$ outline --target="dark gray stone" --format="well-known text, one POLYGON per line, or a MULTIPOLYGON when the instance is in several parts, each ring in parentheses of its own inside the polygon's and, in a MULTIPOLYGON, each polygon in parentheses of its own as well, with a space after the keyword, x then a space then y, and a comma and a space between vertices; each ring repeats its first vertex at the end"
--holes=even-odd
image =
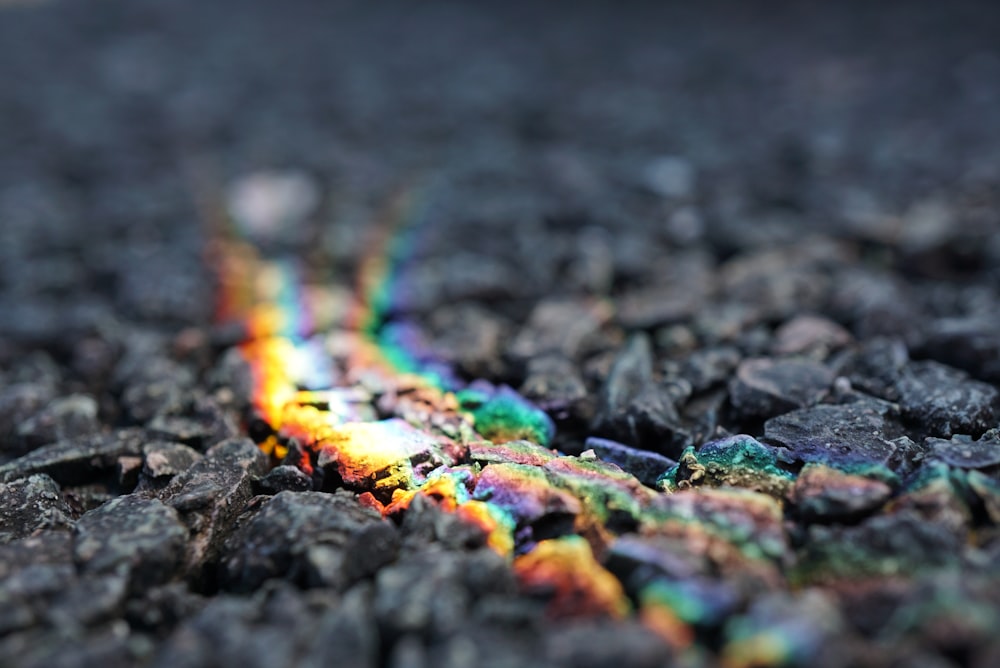
POLYGON ((895 339, 878 338, 865 343, 844 361, 840 373, 849 379, 852 386, 874 396, 893 401, 898 400, 899 396, 896 384, 909 360, 907 347, 902 341, 895 339))
POLYGON ((591 428, 596 434, 672 456, 679 455, 688 438, 681 427, 677 411, 665 390, 655 383, 652 374, 652 350, 647 336, 641 334, 633 336, 619 353, 602 390, 596 417, 591 428))
POLYGON ((577 365, 561 354, 547 354, 534 357, 528 362, 525 380, 519 390, 522 395, 558 419, 578 412, 577 407, 587 396, 586 386, 577 369, 577 365))
POLYGON ((986 429, 997 425, 998 390, 991 385, 970 379, 966 373, 936 362, 913 362, 906 366, 896 386, 899 393, 899 403, 907 419, 927 430, 934 436, 949 438, 955 434, 981 435, 986 429))
POLYGON ((657 478, 670 468, 676 465, 676 461, 657 453, 633 448, 617 442, 596 437, 591 437, 586 440, 584 449, 593 449, 600 459, 614 464, 636 477, 639 481, 648 486, 655 487, 657 478))
POLYGON ((27 478, 0 484, 0 544, 26 537, 39 531, 54 529, 63 531, 73 526, 72 511, 61 495, 60 487, 47 475, 39 474, 27 478))
POLYGON ((52 385, 41 382, 18 382, 4 385, 0 390, 0 451, 16 455, 24 454, 31 448, 18 432, 21 425, 42 409, 53 399, 55 391, 52 385))
POLYGON ((736 375, 729 383, 730 400, 737 415, 744 419, 762 419, 815 404, 827 391, 834 379, 833 373, 821 363, 805 359, 781 359, 755 358, 745 360, 739 365, 736 375))
POLYGON ((702 392, 729 379, 739 363, 741 358, 740 351, 733 347, 724 346, 711 348, 695 351, 685 358, 680 372, 682 376, 690 382, 694 392, 702 392))
POLYGON ((353 494, 342 492, 331 494, 316 492, 293 493, 285 491, 266 501, 254 516, 245 521, 226 543, 222 567, 222 582, 226 588, 236 591, 252 591, 269 579, 276 578, 290 580, 304 586, 345 588, 355 582, 374 573, 378 568, 395 558, 399 540, 395 527, 372 510, 361 505, 353 494))
POLYGON ((98 420, 98 405, 93 397, 85 395, 72 395, 51 401, 45 408, 17 426, 16 431, 17 437, 23 444, 24 449, 28 450, 58 441, 83 438, 97 433, 100 427, 98 420))
POLYGON ((1000 382, 1000 318, 994 315, 983 315, 957 318, 945 318, 932 322, 924 330, 925 337, 919 349, 920 354, 952 366, 963 369, 979 379, 996 383, 1000 382))
POLYGON ((297 467, 288 465, 282 465, 274 468, 265 476, 258 481, 256 485, 258 492, 262 494, 275 495, 283 491, 300 492, 312 490, 313 479, 297 467))
POLYGON ((820 405, 791 412, 768 420, 764 428, 764 438, 767 442, 781 446, 778 457, 791 462, 815 462, 849 470, 857 466, 882 465, 894 470, 904 470, 910 465, 908 458, 914 454, 892 440, 902 435, 902 427, 892 419, 892 409, 890 405, 874 401, 858 401, 842 405, 820 405))
POLYGON ((924 439, 932 454, 951 466, 976 469, 989 467, 1000 463, 1000 430, 992 429, 984 433, 978 440, 966 435, 957 435, 948 440, 931 437, 924 439))
POLYGON ((144 435, 141 430, 125 429, 106 435, 98 435, 56 443, 39 448, 22 457, 0 467, 0 480, 8 481, 40 473, 47 474, 61 485, 84 484, 113 474, 120 456, 139 456, 144 435))
POLYGON ((243 438, 224 441, 210 449, 205 456, 181 474, 174 477, 157 495, 166 504, 177 510, 191 532, 185 568, 193 575, 214 563, 225 540, 229 537, 237 519, 253 496, 253 480, 265 472, 268 458, 251 440, 243 438))
POLYGON ((178 573, 182 565, 188 534, 176 511, 157 500, 146 499, 136 496, 125 496, 117 498, 82 516, 75 527, 75 561, 83 574, 115 574, 127 576, 131 588, 138 590, 166 582, 178 573))
POLYGON ((190 447, 179 443, 165 442, 154 442, 143 445, 143 474, 154 479, 171 478, 185 471, 203 459, 203 455, 190 447))

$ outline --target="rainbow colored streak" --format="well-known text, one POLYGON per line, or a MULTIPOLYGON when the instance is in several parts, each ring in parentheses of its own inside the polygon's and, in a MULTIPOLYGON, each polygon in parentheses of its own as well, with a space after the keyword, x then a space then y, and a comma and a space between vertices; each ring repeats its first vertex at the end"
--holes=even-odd
MULTIPOLYGON (((484 545, 511 559, 523 586, 530 591, 549 592, 553 615, 583 614, 622 617, 632 609, 620 583, 595 558, 614 540, 604 525, 611 517, 624 517, 634 527, 656 493, 610 465, 563 457, 545 447, 554 435, 553 421, 512 389, 478 381, 465 386, 420 340, 419 332, 403 319, 409 277, 429 215, 428 192, 411 189, 396 197, 358 268, 357 292, 344 320, 333 323, 335 344, 314 330, 318 321, 301 266, 294 261, 264 259, 249 243, 233 238, 219 240, 220 321, 242 321, 247 335, 239 349, 251 369, 253 414, 273 431, 260 446, 277 459, 285 458, 293 439, 306 453, 288 459, 309 472, 315 466, 337 475, 342 485, 359 493, 359 501, 390 517, 405 513, 418 497, 480 529, 484 545)), ((665 615, 650 613, 663 627, 665 615)))

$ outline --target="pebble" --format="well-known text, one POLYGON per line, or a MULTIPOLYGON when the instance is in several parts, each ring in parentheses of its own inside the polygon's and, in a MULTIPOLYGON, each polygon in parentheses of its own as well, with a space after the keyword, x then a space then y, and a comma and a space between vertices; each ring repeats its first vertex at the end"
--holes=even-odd
POLYGON ((826 358, 829 354, 850 344, 854 340, 849 332, 838 324, 824 317, 812 315, 801 315, 784 322, 774 333, 775 339, 771 347, 773 353, 779 355, 802 355, 821 360, 826 358))
POLYGON ((222 555, 222 582, 226 589, 238 592, 253 592, 270 579, 285 579, 305 587, 332 587, 343 590, 362 578, 371 575, 395 558, 399 540, 395 527, 377 513, 361 505, 352 494, 341 492, 335 494, 283 491, 271 498, 227 540, 222 555))
POLYGON ((974 469, 986 468, 1000 463, 1000 430, 995 428, 986 432, 978 440, 966 435, 956 435, 948 440, 931 437, 926 438, 925 442, 932 454, 951 466, 974 469))
POLYGON ((734 378, 729 382, 730 400, 736 414, 743 419, 763 419, 815 404, 827 393, 834 379, 833 372, 820 363, 805 359, 785 359, 751 358, 741 362, 734 378))
POLYGON ((596 435, 608 437, 630 445, 659 452, 667 456, 677 456, 683 448, 686 436, 682 429, 677 411, 666 392, 654 382, 651 344, 645 334, 632 336, 615 358, 611 371, 601 391, 596 417, 591 428, 596 435))
POLYGON ((919 348, 921 355, 964 370, 981 380, 995 383, 1000 382, 1000 319, 992 315, 980 315, 957 318, 943 318, 932 322, 925 327, 924 338, 919 348))
POLYGON ((586 440, 584 448, 593 450, 600 459, 618 466, 627 472, 634 475, 641 483, 654 488, 657 478, 677 463, 673 460, 657 453, 630 447, 626 445, 613 441, 596 437, 591 437, 586 440))
POLYGON ((891 406, 871 401, 859 401, 841 405, 820 405, 795 411, 769 419, 764 425, 764 440, 782 447, 778 454, 793 461, 820 463, 848 472, 857 472, 873 466, 897 470, 905 469, 914 454, 892 440, 902 435, 902 426, 893 418, 891 406))
POLYGON ((248 438, 226 440, 210 449, 203 457, 174 478, 156 495, 166 504, 177 511, 191 533, 185 557, 185 569, 195 578, 209 575, 202 572, 206 565, 210 568, 234 528, 237 519, 243 511, 253 495, 253 480, 266 472, 267 456, 248 438))
POLYGON ((899 393, 899 403, 906 418, 927 430, 934 436, 948 439, 955 434, 979 436, 987 429, 996 425, 998 398, 1000 394, 992 385, 970 379, 966 373, 935 361, 911 362, 906 366, 896 386, 899 393))
POLYGON ((74 531, 75 540, 74 551, 75 562, 83 573, 102 574, 126 574, 132 587, 139 588, 164 583, 176 575, 182 566, 189 531, 181 521, 176 511, 155 499, 146 499, 130 495, 116 498, 96 509, 84 514, 77 522, 74 531))
POLYGON ((886 503, 892 494, 892 488, 884 482, 857 475, 848 474, 820 464, 807 464, 799 474, 788 495, 788 499, 798 517, 807 522, 841 522, 854 520, 873 512, 886 503))
POLYGON ((100 479, 116 469, 119 458, 123 456, 138 456, 141 452, 141 444, 145 437, 140 429, 124 429, 113 433, 63 441, 44 446, 0 467, 0 480, 8 481, 40 473, 48 474, 60 485, 82 484, 100 479))
POLYGON ((6 483, 0 483, 0 543, 6 543, 30 536, 40 531, 53 530, 67 530, 73 527, 73 512, 62 497, 60 488, 50 477, 42 473, 6 483))

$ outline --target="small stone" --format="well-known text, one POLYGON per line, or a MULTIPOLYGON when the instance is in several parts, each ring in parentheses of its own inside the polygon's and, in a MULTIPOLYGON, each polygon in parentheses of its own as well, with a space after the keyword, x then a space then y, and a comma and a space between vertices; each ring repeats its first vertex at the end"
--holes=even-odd
POLYGON ((823 463, 843 471, 861 473, 876 467, 884 467, 890 470, 906 470, 911 464, 910 459, 914 453, 893 440, 902 434, 902 427, 893 420, 891 406, 873 401, 858 401, 842 405, 820 405, 791 412, 768 420, 764 428, 764 439, 781 447, 780 456, 789 461, 823 463))
POLYGON ((737 435, 704 444, 696 454, 693 447, 689 447, 682 454, 677 465, 664 473, 657 481, 657 487, 670 491, 701 485, 741 487, 780 496, 791 486, 795 476, 777 466, 777 458, 774 451, 747 435, 737 435))
POLYGON ((490 377, 500 375, 504 368, 500 352, 510 329, 510 324, 491 311, 478 306, 463 304, 435 310, 431 317, 430 326, 435 333, 434 346, 443 360, 457 366, 460 371, 471 377, 490 377))
POLYGON ((907 347, 901 340, 879 338, 863 343, 859 350, 850 356, 839 373, 848 378, 852 386, 874 396, 891 401, 898 401, 899 395, 896 385, 909 359, 907 347))
POLYGON ((681 427, 676 409, 666 393, 652 379, 652 351, 648 337, 644 335, 634 335, 617 356, 602 391, 597 415, 591 429, 598 435, 607 437, 672 456, 678 455, 687 437, 681 427))
POLYGON ((182 565, 189 530, 181 523, 176 511, 157 500, 144 499, 136 496, 121 496, 82 516, 75 526, 75 561, 83 573, 126 573, 133 587, 146 587, 166 582, 174 576, 182 565))
POLYGON ((798 516, 807 522, 824 521, 849 521, 877 510, 891 497, 892 489, 886 483, 856 475, 851 475, 823 465, 807 464, 800 473, 789 494, 789 500, 798 516))
POLYGON ((577 365, 564 356, 557 354, 548 354, 532 358, 528 363, 525 380, 520 389, 522 395, 550 414, 559 417, 565 417, 576 412, 580 403, 587 398, 587 389, 577 369, 577 365))
POLYGON ((184 472, 193 465, 203 459, 203 455, 192 448, 179 443, 163 442, 154 442, 143 445, 143 474, 155 479, 170 478, 184 472))
POLYGON ((780 359, 757 358, 744 360, 739 366, 736 375, 729 384, 731 402, 737 414, 744 419, 762 419, 814 404, 827 392, 834 379, 834 373, 820 363, 804 359, 780 359))
POLYGON ((976 469, 989 467, 1000 463, 1000 429, 991 429, 975 440, 971 437, 963 434, 953 436, 950 440, 929 437, 924 440, 932 454, 951 466, 976 469))
POLYGON ((72 511, 61 495, 59 486, 48 475, 38 474, 27 478, 0 484, 0 543, 6 543, 29 536, 42 530, 66 530, 73 526, 72 511))
POLYGON ((283 491, 265 502, 259 511, 236 531, 226 543, 223 558, 222 578, 225 588, 240 592, 253 591, 272 578, 288 579, 303 586, 344 588, 371 574, 395 558, 399 540, 395 527, 376 512, 361 505, 353 495, 342 491, 335 494, 283 491))
POLYGON ((189 369, 169 359, 156 357, 150 359, 145 359, 143 363, 136 362, 134 367, 130 366, 131 362, 127 359, 119 365, 121 371, 115 374, 123 377, 121 381, 123 385, 122 404, 130 418, 136 423, 143 425, 158 415, 177 414, 184 408, 186 394, 194 384, 193 375, 189 369))
POLYGON ((51 385, 35 382, 19 382, 3 386, 0 390, 0 451, 16 455, 24 454, 31 448, 18 433, 19 427, 47 405, 54 398, 54 390, 51 385))
POLYGON ((224 441, 210 449, 204 457, 175 477, 158 493, 158 497, 167 505, 177 510, 191 532, 186 559, 186 569, 196 575, 207 565, 211 564, 233 529, 237 518, 243 511, 253 495, 253 479, 266 471, 267 457, 251 440, 244 438, 224 441))
POLYGON ((602 460, 615 464, 636 477, 639 481, 648 486, 653 487, 659 477, 670 468, 676 465, 675 461, 657 453, 636 449, 617 442, 596 437, 589 437, 584 445, 585 449, 592 449, 602 460))
POLYGON ((140 430, 127 429, 106 435, 99 435, 63 441, 41 447, 22 457, 0 467, 0 480, 8 481, 40 473, 48 474, 60 485, 84 484, 101 478, 114 471, 121 456, 139 456, 144 435, 140 430))
POLYGON ((589 337, 593 336, 610 319, 610 312, 606 305, 600 302, 556 300, 543 300, 533 310, 526 325, 515 337, 509 347, 509 354, 516 359, 527 360, 545 353, 559 353, 572 359, 576 357, 589 337))
POLYGON ((656 498, 651 526, 668 523, 672 520, 691 521, 726 539, 730 544, 738 547, 746 556, 756 559, 780 560, 785 557, 788 545, 781 502, 773 496, 751 490, 732 487, 710 488, 703 487, 656 498))
POLYGON ((275 495, 283 491, 300 492, 311 490, 313 485, 312 478, 297 467, 293 466, 282 465, 274 468, 265 476, 257 482, 257 490, 262 494, 275 495))
POLYGON ((853 339, 848 331, 836 323, 826 318, 809 315, 797 316, 781 325, 775 332, 775 340, 772 346, 772 352, 778 355, 802 355, 817 359, 825 359, 831 352, 847 346, 853 339))
POLYGON ((681 375, 690 382, 694 392, 703 392, 721 383, 729 378, 740 363, 741 356, 739 351, 733 347, 725 346, 699 350, 686 357, 681 368, 681 375))
POLYGON ((1000 382, 1000 319, 993 315, 956 318, 947 318, 934 321, 926 328, 924 340, 919 348, 921 355, 962 369, 982 380, 995 383, 1000 382))
POLYGON ((92 397, 85 395, 73 395, 51 401, 43 410, 21 423, 15 431, 27 450, 62 440, 85 437, 95 434, 100 430, 97 416, 98 408, 97 403, 92 397))
POLYGON ((906 366, 896 386, 899 393, 899 402, 905 417, 939 437, 948 438, 955 434, 966 434, 977 436, 997 423, 998 390, 991 385, 970 379, 966 373, 936 362, 913 362, 906 366))

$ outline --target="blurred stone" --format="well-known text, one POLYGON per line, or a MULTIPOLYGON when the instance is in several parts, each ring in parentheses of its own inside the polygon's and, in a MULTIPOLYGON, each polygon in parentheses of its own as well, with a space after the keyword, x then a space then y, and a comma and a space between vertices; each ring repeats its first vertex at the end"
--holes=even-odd
POLYGON ((636 477, 639 481, 648 486, 653 487, 659 476, 675 465, 675 461, 657 453, 636 449, 617 442, 596 437, 589 437, 586 441, 584 448, 593 450, 600 459, 614 464, 636 477))
POLYGON ((556 418, 574 413, 579 404, 587 397, 586 387, 577 370, 577 365, 567 358, 557 354, 548 354, 532 358, 528 363, 525 380, 519 390, 520 394, 556 418))
POLYGON ((635 622, 628 622, 618 625, 610 625, 585 622, 565 626, 551 628, 544 638, 545 650, 545 660, 548 664, 562 668, 607 668, 618 665, 634 666, 638 668, 656 668, 670 663, 672 654, 665 642, 650 630, 635 622))
POLYGON ((648 163, 643 172, 643 181, 647 188, 666 198, 685 198, 691 195, 696 183, 696 173, 690 162, 678 156, 663 156, 648 163))
POLYGON ((906 418, 929 430, 933 436, 948 438, 955 434, 965 434, 977 436, 996 424, 999 393, 996 388, 988 384, 972 380, 963 372, 935 362, 911 362, 905 368, 897 384, 900 405, 906 418))
POLYGON ((0 389, 0 451, 16 455, 24 454, 31 448, 18 433, 25 421, 32 417, 53 399, 55 391, 50 384, 36 382, 7 382, 0 389))
POLYGON ((962 369, 982 380, 995 383, 1000 382, 1000 318, 988 315, 957 318, 945 318, 934 321, 925 328, 924 340, 919 348, 921 355, 962 369))
POLYGON ((744 419, 762 419, 814 404, 827 392, 834 379, 833 373, 822 364, 804 359, 781 359, 756 358, 745 360, 739 364, 736 375, 729 383, 730 399, 737 414, 744 419))
POLYGON ((831 320, 819 316, 803 315, 795 317, 781 325, 775 332, 775 340, 772 345, 772 352, 779 355, 804 355, 824 360, 830 353, 851 343, 852 338, 849 332, 831 320))
POLYGON ((352 493, 340 492, 335 494, 283 491, 265 502, 257 513, 240 527, 226 543, 222 564, 222 582, 227 589, 240 592, 251 592, 271 578, 286 579, 306 587, 333 587, 342 590, 395 559, 399 539, 395 527, 372 510, 361 505, 352 493))
POLYGON ((66 530, 73 526, 72 511, 63 499, 58 485, 47 475, 39 474, 22 479, 0 484, 0 543, 6 543, 29 536, 43 530, 66 530))
POLYGON ((694 392, 702 392, 729 379, 735 369, 740 362, 741 355, 737 349, 732 347, 714 347, 695 351, 685 358, 681 370, 681 375, 690 382, 694 392))
POLYGON ((962 550, 962 540, 950 532, 940 531, 923 519, 907 512, 891 514, 879 514, 865 520, 857 526, 833 526, 813 525, 809 527, 805 544, 800 551, 793 577, 795 581, 816 584, 856 581, 865 578, 888 577, 911 577, 940 568, 957 566, 962 550))
POLYGON ((874 511, 884 504, 892 494, 892 488, 883 482, 856 475, 851 475, 823 465, 807 464, 799 474, 788 496, 797 516, 807 522, 826 521, 849 521, 874 511))
POLYGON ((540 302, 533 310, 526 325, 514 338, 508 349, 509 354, 518 359, 527 360, 545 353, 560 353, 571 359, 576 357, 589 337, 593 336, 609 320, 610 312, 606 305, 599 302, 576 301, 549 299, 540 302))
POLYGON ((97 403, 92 397, 85 395, 73 395, 51 401, 44 409, 18 425, 16 431, 18 438, 23 442, 25 451, 39 446, 71 438, 87 437, 98 432, 99 428, 97 417, 98 409, 97 403))

